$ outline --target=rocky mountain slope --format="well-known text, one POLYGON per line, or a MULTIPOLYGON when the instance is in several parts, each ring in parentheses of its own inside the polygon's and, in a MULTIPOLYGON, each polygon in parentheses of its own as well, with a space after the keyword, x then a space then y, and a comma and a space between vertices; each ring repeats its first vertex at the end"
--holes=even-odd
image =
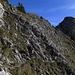
MULTIPOLYGON (((60 31, 61 26, 54 28, 48 21, 41 17, 35 14, 27 13, 28 14, 20 12, 16 7, 10 4, 5 0, 0 0, 0 75, 75 75, 75 42, 61 30, 60 31)), ((70 23, 66 21, 64 22, 68 24, 65 24, 63 22, 63 26, 65 25, 65 27, 70 23)), ((67 19, 69 19, 68 17, 67 19)), ((72 21, 71 23, 73 23, 72 21)))

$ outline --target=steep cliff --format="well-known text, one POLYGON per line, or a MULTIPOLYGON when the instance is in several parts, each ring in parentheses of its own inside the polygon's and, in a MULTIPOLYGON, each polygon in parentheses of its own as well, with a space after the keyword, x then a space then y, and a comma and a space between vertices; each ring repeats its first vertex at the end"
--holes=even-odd
POLYGON ((0 75, 75 75, 75 46, 74 48, 75 42, 72 40, 66 35, 61 31, 59 29, 55 28, 46 20, 35 14, 27 13, 28 14, 20 12, 16 7, 10 4, 5 0, 4 1, 0 1, 0 75))

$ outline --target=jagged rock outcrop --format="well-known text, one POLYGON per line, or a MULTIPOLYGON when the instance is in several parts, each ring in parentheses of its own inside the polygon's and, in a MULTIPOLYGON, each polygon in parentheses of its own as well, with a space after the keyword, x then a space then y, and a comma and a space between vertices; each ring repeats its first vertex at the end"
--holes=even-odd
MULTIPOLYGON (((3 73, 7 72, 7 75, 75 75, 75 66, 74 68, 75 62, 75 49, 74 45, 75 45, 73 40, 72 40, 62 32, 59 30, 51 26, 51 25, 48 21, 41 17, 34 14, 29 13, 25 14, 21 12, 15 7, 10 4, 6 1, 2 2, 0 0, 1 4, 1 8, 5 11, 1 13, 4 15, 1 18, 3 22, 2 24, 3 24, 0 28, 0 66, 1 64, 0 68, 2 69, 0 72, 0 73, 4 72, 3 73), (7 68, 7 71, 4 69, 7 68)), ((3 75, 5 75, 4 73, 3 75)))

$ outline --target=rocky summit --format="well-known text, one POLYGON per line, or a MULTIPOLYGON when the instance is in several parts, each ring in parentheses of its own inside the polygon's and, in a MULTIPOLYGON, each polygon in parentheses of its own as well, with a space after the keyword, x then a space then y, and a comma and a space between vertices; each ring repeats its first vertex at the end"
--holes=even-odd
POLYGON ((75 18, 71 17, 66 17, 56 28, 60 29, 60 30, 68 36, 73 40, 75 40, 75 18))
POLYGON ((10 4, 9 4, 7 0, 0 0, 0 75, 75 75, 75 39, 74 41, 75 33, 75 18, 71 17, 66 17, 57 27, 53 27, 49 22, 42 17, 39 16, 35 14, 29 13, 25 13, 17 9, 18 8, 14 6, 10 4))

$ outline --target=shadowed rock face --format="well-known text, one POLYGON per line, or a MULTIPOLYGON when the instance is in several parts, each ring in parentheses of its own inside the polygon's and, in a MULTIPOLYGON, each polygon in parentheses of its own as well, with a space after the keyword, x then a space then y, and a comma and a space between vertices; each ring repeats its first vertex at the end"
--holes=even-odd
POLYGON ((60 29, 61 31, 70 37, 74 40, 75 38, 75 18, 71 17, 66 17, 56 28, 60 29))
MULTIPOLYGON (((67 36, 61 31, 51 26, 51 25, 48 21, 41 17, 35 14, 28 13, 28 14, 23 13, 16 9, 16 7, 12 6, 13 5, 7 3, 4 1, 0 7, 3 9, 4 7, 5 12, 1 12, 3 15, 2 19, 1 19, 3 22, 0 27, 0 68, 2 68, 2 70, 0 72, 1 74, 6 73, 8 75, 42 75, 75 75, 75 66, 74 68, 75 62, 75 46, 74 48, 75 42, 72 40, 67 36)), ((74 21, 74 18, 70 17, 68 21, 68 18, 65 18, 68 26, 72 25, 68 23, 74 21)), ((68 29, 69 31, 69 27, 67 30, 67 28, 68 27, 64 25, 64 27, 63 27, 63 25, 57 27, 60 28, 60 29, 65 27, 66 27, 67 31, 68 29)), ((72 26, 74 25, 73 23, 72 26)), ((59 23, 61 24, 63 23, 59 23)), ((64 23, 65 25, 65 22, 64 23)))

